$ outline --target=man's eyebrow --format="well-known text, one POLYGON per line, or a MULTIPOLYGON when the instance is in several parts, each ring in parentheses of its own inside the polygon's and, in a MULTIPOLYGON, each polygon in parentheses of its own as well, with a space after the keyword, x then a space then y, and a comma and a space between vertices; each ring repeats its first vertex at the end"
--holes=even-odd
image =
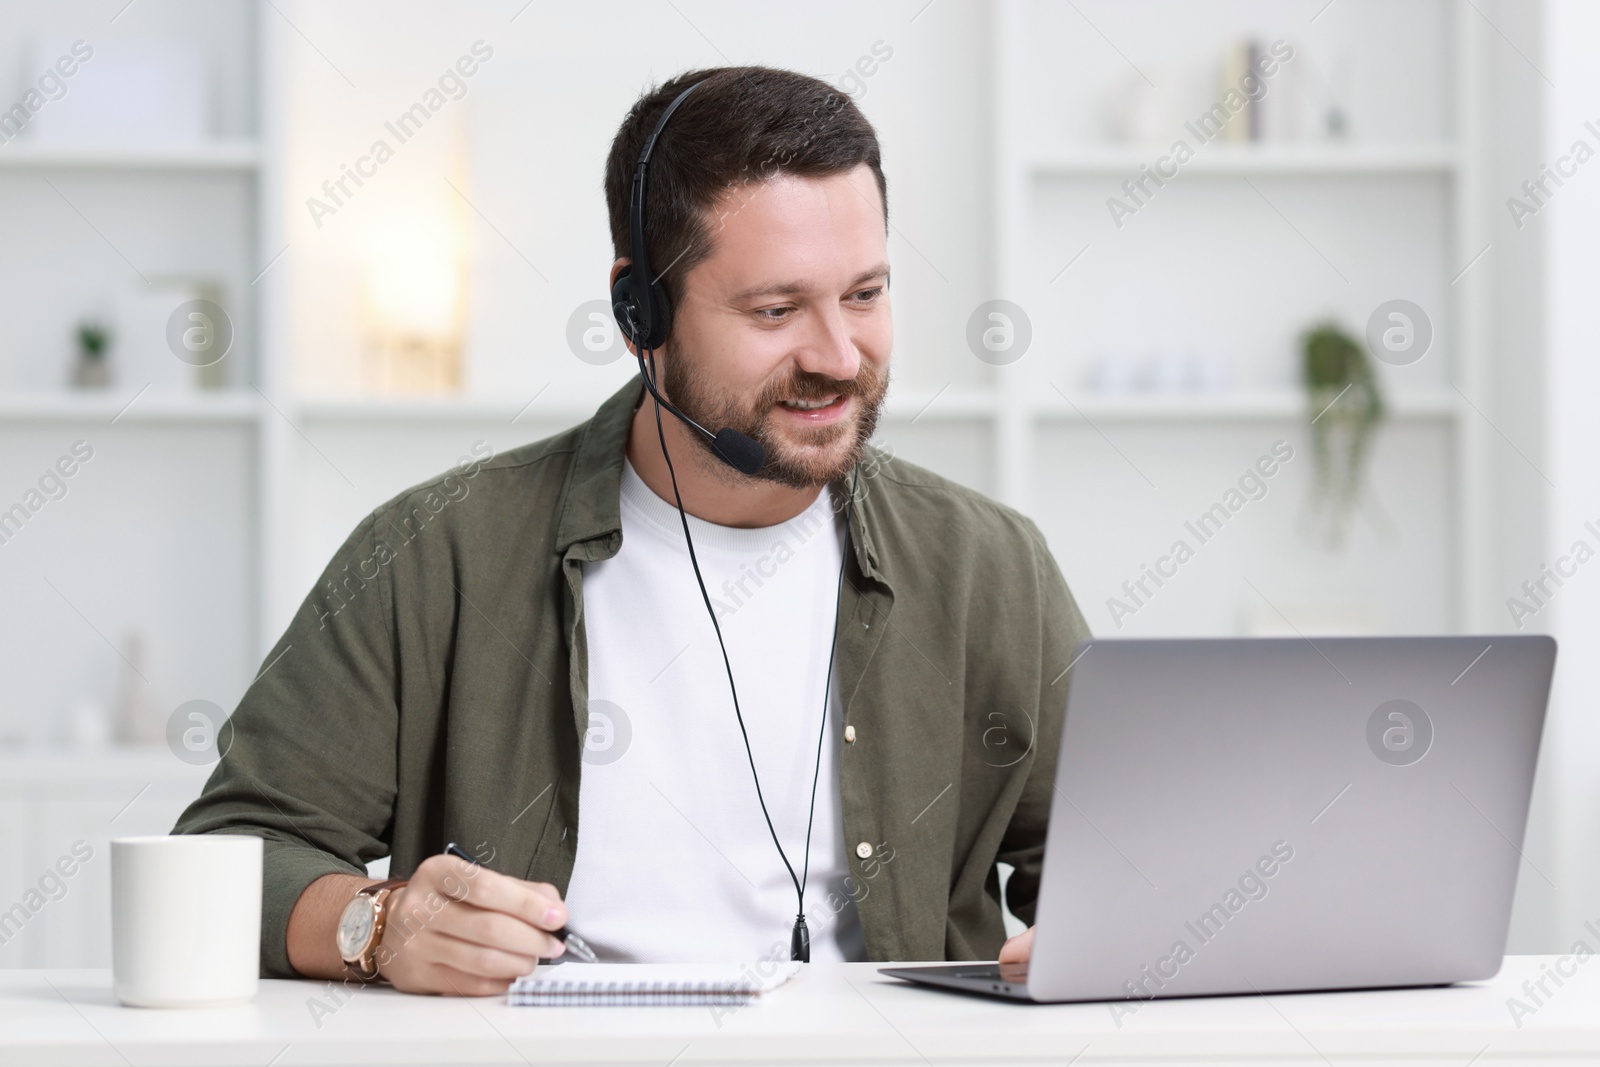
MULTIPOLYGON (((759 297, 776 296, 788 296, 810 292, 809 286, 799 281, 788 281, 755 287, 739 291, 731 297, 731 302, 740 303, 759 297)), ((889 264, 881 263, 861 272, 852 279, 846 288, 853 288, 879 276, 886 276, 889 272, 889 264)))

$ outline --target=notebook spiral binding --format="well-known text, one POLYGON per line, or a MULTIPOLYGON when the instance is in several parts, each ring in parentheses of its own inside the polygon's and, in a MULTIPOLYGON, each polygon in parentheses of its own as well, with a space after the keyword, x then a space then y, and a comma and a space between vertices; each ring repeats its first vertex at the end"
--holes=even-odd
POLYGON ((673 982, 565 981, 550 979, 537 982, 517 982, 508 993, 508 1003, 513 1006, 653 1006, 745 1005, 759 996, 759 990, 753 985, 731 985, 715 982, 673 982))

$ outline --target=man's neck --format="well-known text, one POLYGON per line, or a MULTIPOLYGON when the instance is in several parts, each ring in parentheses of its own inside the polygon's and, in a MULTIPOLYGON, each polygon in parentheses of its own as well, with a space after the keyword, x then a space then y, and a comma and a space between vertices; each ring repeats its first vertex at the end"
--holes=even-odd
MULTIPOLYGON (((820 488, 796 489, 773 482, 743 477, 710 455, 687 427, 663 410, 662 424, 684 510, 697 518, 723 526, 753 528, 772 526, 796 517, 815 501, 820 488)), ((647 395, 633 414, 625 453, 638 475, 655 494, 672 504, 674 500, 672 475, 662 454, 653 402, 647 395)))

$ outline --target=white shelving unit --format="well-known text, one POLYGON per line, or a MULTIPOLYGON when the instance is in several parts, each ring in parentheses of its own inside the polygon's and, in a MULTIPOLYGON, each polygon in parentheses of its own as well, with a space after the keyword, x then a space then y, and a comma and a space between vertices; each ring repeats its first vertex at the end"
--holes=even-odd
POLYGON ((54 391, 0 393, 0 419, 9 422, 103 422, 109 425, 136 423, 199 424, 224 423, 252 423, 260 417, 260 400, 253 392, 229 389, 206 393, 136 393, 126 396, 109 391, 91 393, 54 391))
MULTIPOLYGON (((503 425, 514 422, 579 422, 591 416, 597 403, 545 403, 467 396, 455 398, 369 397, 357 398, 302 398, 293 405, 298 417, 308 422, 369 424, 403 422, 432 423, 478 422, 503 425)), ((885 417, 897 420, 994 418, 998 412, 998 395, 990 388, 949 388, 934 392, 908 392, 891 397, 885 407, 885 417)))
MULTIPOLYGON (((150 703, 163 713, 192 697, 223 703, 243 689, 259 664, 261 488, 276 414, 255 387, 262 362, 255 274, 265 265, 259 238, 267 208, 264 153, 252 113, 271 110, 244 73, 252 40, 278 16, 257 0, 215 5, 180 0, 106 24, 110 11, 84 36, 108 53, 120 37, 174 37, 196 45, 193 62, 210 65, 208 112, 215 139, 183 144, 58 145, 20 137, 0 146, 0 211, 6 214, 7 328, 0 355, 0 462, 6 470, 3 510, 17 503, 76 439, 92 445, 92 454, 20 529, 13 518, 0 562, 0 596, 12 609, 0 656, 11 699, 0 732, 0 867, 0 967, 101 967, 110 965, 110 838, 167 832, 212 769, 182 762, 164 745, 82 747, 63 743, 72 699, 116 699, 122 640, 133 625, 144 635, 150 703), (126 380, 98 389, 66 388, 65 352, 73 319, 114 317, 114 297, 166 276, 220 280, 236 329, 224 389, 175 391, 126 380), (76 841, 93 850, 60 889, 49 881, 76 841), (46 904, 34 910, 43 878, 46 904)), ((0 43, 26 54, 29 40, 84 28, 90 15, 18 5, 0 29, 0 43)))
MULTIPOLYGON (((1489 243, 1482 193, 1487 166, 1483 75, 1485 36, 1483 19, 1457 9, 1444 71, 1454 136, 1411 143, 1317 142, 1207 143, 1178 170, 1184 187, 1254 178, 1357 179, 1384 189, 1391 182, 1427 182, 1447 198, 1447 231, 1437 261, 1460 269, 1489 243)), ((1116 177, 1132 177, 1170 151, 1171 144, 1082 144, 1067 148, 1046 144, 1027 107, 1040 85, 1028 81, 1028 45, 1037 38, 1038 5, 1031 0, 997 0, 992 65, 996 78, 993 186, 995 193, 995 295, 1013 300, 1030 291, 1028 253, 1038 242, 1037 206, 1066 188, 1093 187, 1101 198, 1116 192, 1116 177)), ((1390 429, 1432 424, 1445 435, 1447 464, 1436 477, 1450 488, 1449 512, 1439 524, 1453 533, 1452 543, 1443 546, 1457 588, 1448 617, 1458 629, 1488 628, 1492 598, 1487 588, 1486 435, 1493 432, 1465 397, 1481 397, 1490 311, 1484 271, 1465 271, 1444 287, 1450 296, 1446 383, 1422 391, 1385 393, 1390 429)), ((1019 366, 997 368, 995 441, 999 498, 1030 513, 1037 506, 1043 435, 1068 420, 1114 423, 1124 443, 1182 426, 1192 435, 1222 434, 1262 422, 1304 428, 1310 419, 1303 396, 1291 389, 1246 388, 1226 394, 1104 395, 1054 389, 1019 371, 1019 366)), ((1063 265, 1078 251, 1076 247, 1054 249, 1063 265)), ((1035 346, 1041 327, 1034 314, 1035 346)))
POLYGON ((69 146, 45 145, 23 142, 0 147, 0 169, 78 169, 85 168, 132 171, 138 170, 251 173, 260 166, 260 147, 254 140, 232 139, 192 145, 156 146, 69 146))
MULTIPOLYGON (((266 453, 259 430, 263 413, 270 411, 259 392, 245 384, 256 379, 261 355, 257 338, 235 338, 235 361, 245 365, 232 371, 237 384, 227 388, 163 391, 125 382, 92 389, 9 389, 0 391, 0 428, 68 424, 78 427, 157 427, 204 432, 224 427, 239 427, 253 434, 252 468, 237 472, 241 483, 259 487, 266 453)), ((31 143, 23 139, 0 147, 0 175, 36 173, 47 181, 89 179, 103 183, 134 174, 154 181, 242 181, 253 187, 247 198, 249 217, 243 232, 253 241, 268 211, 261 193, 263 154, 258 138, 230 137, 197 143, 164 145, 63 145, 31 143)), ((236 313, 248 307, 255 295, 243 284, 228 295, 236 313)), ((252 657, 260 635, 243 635, 252 657)), ((246 311, 240 317, 249 322, 257 317, 246 311)))
POLYGON ((262 154, 254 117, 257 106, 250 41, 260 14, 251 0, 217 5, 177 1, 88 31, 87 14, 41 5, 14 5, 0 31, 0 46, 30 64, 33 42, 82 34, 106 54, 166 36, 191 46, 194 64, 209 67, 201 139, 165 142, 129 130, 100 143, 56 143, 32 125, 0 147, 0 209, 6 232, 7 329, 0 345, 0 451, 10 508, 75 439, 90 443, 94 457, 22 532, 12 529, 0 586, 22 624, 2 634, 18 709, 0 725, 0 735, 44 740, 59 736, 71 702, 91 697, 104 704, 114 691, 118 646, 135 628, 158 653, 171 685, 223 697, 246 676, 257 643, 255 578, 227 572, 197 540, 214 539, 254 555, 260 397, 248 387, 259 358, 254 300, 262 154), (123 301, 174 278, 219 284, 235 326, 233 348, 222 368, 228 389, 172 390, 128 378, 134 371, 117 356, 123 301), (69 388, 72 324, 96 319, 113 327, 113 383, 101 389, 69 388), (184 568, 200 560, 207 573, 190 582, 184 568))
MULTIPOLYGON (((1030 396, 1026 406, 1035 417, 1043 419, 1067 415, 1124 422, 1153 421, 1234 423, 1256 420, 1307 421, 1317 413, 1308 410, 1303 394, 1287 390, 1236 390, 1224 392, 1187 394, 1068 394, 1052 396, 1030 396)), ((1463 406, 1453 392, 1386 397, 1389 418, 1400 420, 1453 420, 1459 417, 1463 406)))
MULTIPOLYGON (((1341 145, 1264 143, 1256 146, 1213 144, 1181 166, 1181 174, 1244 175, 1337 175, 1452 174, 1460 165, 1460 154, 1449 144, 1407 146, 1358 144, 1341 145)), ((1095 174, 1130 175, 1168 152, 1170 146, 1158 143, 1145 146, 1087 146, 1069 151, 1022 156, 1022 168, 1033 177, 1095 174)))

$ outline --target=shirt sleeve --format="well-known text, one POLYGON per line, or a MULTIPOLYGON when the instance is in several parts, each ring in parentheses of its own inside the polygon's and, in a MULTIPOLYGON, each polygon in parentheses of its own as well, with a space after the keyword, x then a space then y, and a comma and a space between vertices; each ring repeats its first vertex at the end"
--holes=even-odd
POLYGON ((1026 784, 1003 839, 996 860, 1014 867, 1005 889, 1006 903, 1012 913, 1030 926, 1034 923, 1061 736, 1065 715, 1069 668, 1081 642, 1093 636, 1041 532, 1031 520, 1024 519, 1033 553, 1041 613, 1040 626, 1038 727, 1034 755, 1026 784))
POLYGON ((288 961, 286 934, 290 913, 304 888, 329 872, 365 875, 365 864, 388 853, 387 841, 397 787, 396 743, 398 734, 397 659, 389 549, 375 533, 376 512, 349 536, 303 603, 219 735, 220 758, 201 795, 182 814, 172 832, 253 834, 264 839, 264 877, 261 924, 261 972, 264 977, 299 977, 288 961))

